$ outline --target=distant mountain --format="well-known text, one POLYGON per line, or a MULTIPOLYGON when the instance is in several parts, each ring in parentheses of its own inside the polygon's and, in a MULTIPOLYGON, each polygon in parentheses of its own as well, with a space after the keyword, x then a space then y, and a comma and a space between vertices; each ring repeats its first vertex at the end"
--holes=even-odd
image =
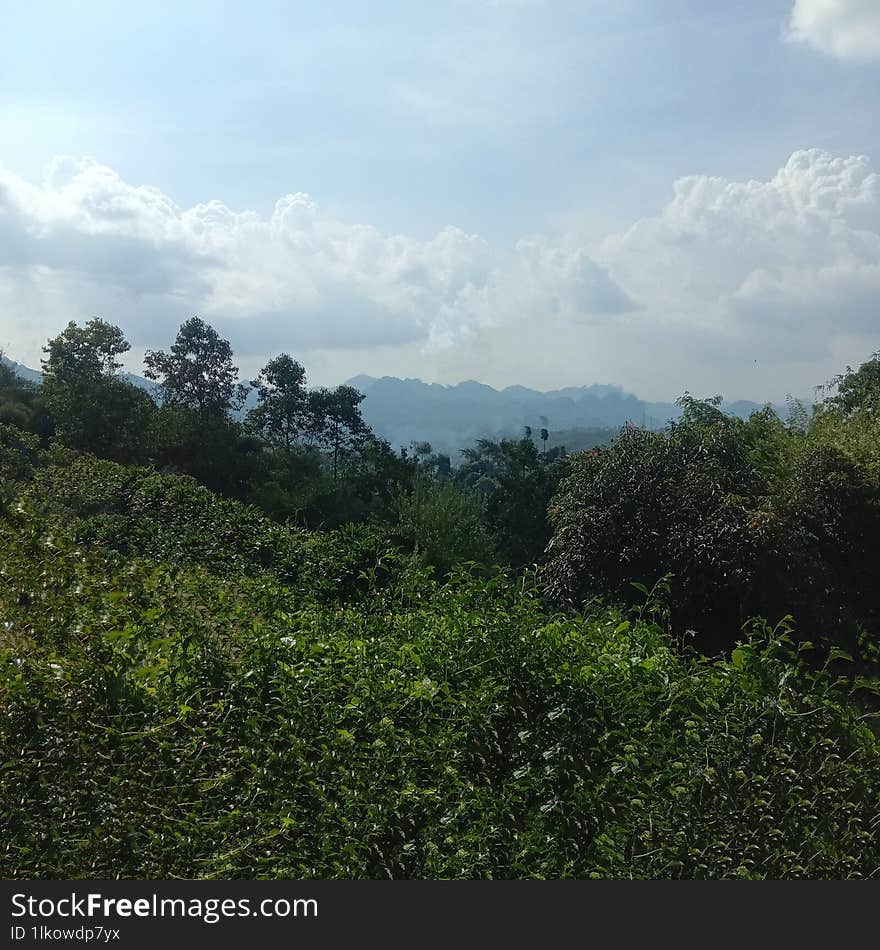
POLYGON ((0 354, 0 360, 4 365, 8 367, 20 378, 28 382, 39 384, 42 378, 42 374, 38 371, 31 369, 0 354))
MULTIPOLYGON (((675 403, 646 402, 614 385, 595 385, 542 392, 519 386, 511 386, 501 390, 470 380, 451 386, 425 383, 418 379, 378 378, 362 375, 346 381, 366 395, 362 408, 364 417, 378 435, 388 440, 393 447, 405 446, 414 441, 429 441, 435 449, 457 456, 458 450, 477 439, 521 435, 525 426, 531 426, 535 438, 543 425, 551 432, 550 447, 562 443, 572 450, 608 441, 611 435, 628 422, 659 429, 681 414, 675 403)), ((745 418, 762 405, 742 400, 721 406, 726 412, 745 418)), ((785 407, 776 406, 777 411, 785 415, 785 407)))
MULTIPOLYGON (((526 425, 531 427, 536 440, 542 426, 549 430, 548 448, 565 445, 570 451, 608 442, 627 421, 657 429, 681 414, 675 403, 644 401, 616 385, 594 385, 543 392, 517 385, 500 390, 470 379, 455 385, 428 384, 419 379, 358 375, 345 382, 365 394, 363 416, 376 433, 396 448, 415 442, 430 442, 435 451, 447 452, 457 462, 458 451, 480 438, 520 437, 526 425)), ((744 418, 761 408, 762 404, 741 400, 721 405, 730 414, 744 418)), ((3 357, 3 361, 23 378, 39 384, 43 374, 3 357)), ((130 383, 153 392, 157 385, 137 375, 125 374, 130 383)), ((784 416, 787 408, 777 405, 774 409, 784 416)), ((245 409, 256 403, 252 392, 245 409)))
MULTIPOLYGON (((42 371, 32 369, 22 364, 18 363, 4 356, 0 355, 0 360, 21 378, 28 382, 39 385, 42 381, 42 371)), ((158 387, 156 383, 134 374, 126 373, 122 377, 134 385, 149 392, 153 392, 158 387)))

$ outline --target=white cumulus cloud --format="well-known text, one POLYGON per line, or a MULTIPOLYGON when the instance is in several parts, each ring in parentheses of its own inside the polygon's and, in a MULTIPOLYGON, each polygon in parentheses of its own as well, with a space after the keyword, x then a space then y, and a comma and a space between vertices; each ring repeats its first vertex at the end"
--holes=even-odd
POLYGON ((684 178, 674 184, 673 196, 659 215, 638 221, 624 234, 607 240, 599 257, 619 284, 646 304, 651 314, 668 324, 685 325, 691 333, 712 333, 731 342, 731 355, 739 357, 740 349, 808 356, 827 352, 839 335, 863 336, 867 341, 880 330, 880 313, 875 302, 880 298, 880 179, 866 156, 836 157, 819 150, 796 151, 770 180, 739 182, 701 175, 684 178))
POLYGON ((789 19, 786 36, 791 41, 804 43, 822 52, 844 60, 865 61, 880 59, 880 2, 876 0, 795 0, 789 19))
POLYGON ((268 214, 233 210, 217 200, 183 209, 158 189, 132 186, 106 166, 84 161, 58 161, 37 184, 0 169, 0 341, 14 357, 33 363, 44 341, 68 320, 100 315, 122 326, 137 350, 167 346, 182 319, 198 312, 230 338, 247 372, 283 348, 320 367, 328 382, 358 372, 440 375, 450 382, 471 374, 497 383, 518 382, 547 387, 604 380, 667 397, 683 384, 734 395, 780 398, 788 390, 801 393, 880 347, 880 177, 868 157, 798 150, 774 174, 762 180, 738 181, 701 174, 678 179, 665 206, 594 246, 565 235, 534 235, 504 247, 450 225, 425 240, 338 220, 302 193, 283 196, 268 214))
POLYGON ((53 162, 42 182, 29 183, 0 166, 0 336, 31 353, 65 321, 99 314, 122 325, 136 345, 161 346, 184 316, 198 312, 228 334, 241 351, 262 355, 282 347, 294 350, 360 348, 418 343, 425 348, 451 346, 485 325, 557 312, 572 320, 601 320, 637 306, 581 248, 563 248, 541 239, 520 241, 514 248, 496 247, 451 225, 425 241, 327 217, 310 197, 301 193, 282 196, 269 215, 233 210, 217 199, 185 210, 156 188, 130 185, 111 169, 92 161, 63 159, 53 162))

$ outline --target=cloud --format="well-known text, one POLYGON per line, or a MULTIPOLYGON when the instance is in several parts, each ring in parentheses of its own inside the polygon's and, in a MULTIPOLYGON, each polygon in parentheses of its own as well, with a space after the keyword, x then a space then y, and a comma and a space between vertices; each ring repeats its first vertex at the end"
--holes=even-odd
POLYGON ((33 360, 44 340, 68 321, 98 314, 123 326, 137 351, 167 345, 181 320, 198 312, 228 336, 247 372, 281 349, 302 355, 330 382, 357 372, 438 375, 450 382, 469 375, 503 384, 517 382, 550 387, 604 379, 666 399, 679 383, 738 396, 781 398, 786 389, 803 393, 844 366, 876 350, 880 291, 880 178, 868 158, 798 150, 767 180, 739 181, 699 174, 677 180, 664 207, 593 246, 566 235, 524 237, 508 248, 449 225, 425 240, 329 217, 309 195, 284 195, 268 214, 234 210, 217 200, 182 209, 158 189, 132 186, 107 167, 84 161, 57 161, 37 185, 0 169, 0 343, 19 359, 33 360))
POLYGON ((875 0, 795 0, 785 36, 790 41, 804 43, 822 52, 843 60, 860 61, 880 60, 880 4, 875 0))
POLYGON ((362 348, 417 343, 428 348, 446 347, 497 321, 536 318, 549 311, 580 321, 608 319, 637 306, 580 247, 564 248, 542 239, 520 241, 514 248, 493 247, 480 237, 449 226, 427 240, 381 232, 373 227, 328 218, 308 195, 300 193, 282 196, 269 215, 233 210, 217 199, 183 210, 158 189, 128 184, 114 170, 92 161, 64 159, 54 161, 40 184, 32 184, 0 167, 0 301, 4 306, 0 334, 32 348, 65 321, 98 313, 123 325, 135 344, 160 346, 183 315, 198 312, 250 352, 262 355, 274 349, 362 348))
POLYGON ((828 352, 835 338, 846 333, 867 338, 879 328, 876 301, 880 290, 880 179, 866 156, 836 157, 819 150, 799 151, 768 181, 737 182, 703 175, 684 178, 675 183, 672 198, 658 215, 639 220, 625 233, 607 240, 598 256, 617 283, 646 304, 650 316, 663 325, 686 326, 690 332, 712 334, 728 341, 731 359, 749 351, 778 351, 777 356, 808 358, 828 352))

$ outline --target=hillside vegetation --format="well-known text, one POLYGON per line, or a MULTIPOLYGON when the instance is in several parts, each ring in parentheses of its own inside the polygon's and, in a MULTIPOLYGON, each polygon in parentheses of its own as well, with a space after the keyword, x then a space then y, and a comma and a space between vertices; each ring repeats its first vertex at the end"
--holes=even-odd
POLYGON ((264 377, 263 411, 242 424, 231 417, 235 375, 211 390, 209 373, 166 361, 162 402, 132 396, 111 366, 124 340, 90 324, 50 344, 48 389, 0 379, 0 870, 5 878, 650 877, 880 877, 880 748, 875 734, 880 478, 878 360, 842 376, 821 407, 783 421, 770 410, 736 421, 710 403, 683 398, 681 419, 661 434, 628 428, 611 446, 572 456, 542 452, 530 438, 478 444, 454 471, 426 445, 395 454, 360 424, 356 392, 309 396, 292 361, 276 363, 264 377))

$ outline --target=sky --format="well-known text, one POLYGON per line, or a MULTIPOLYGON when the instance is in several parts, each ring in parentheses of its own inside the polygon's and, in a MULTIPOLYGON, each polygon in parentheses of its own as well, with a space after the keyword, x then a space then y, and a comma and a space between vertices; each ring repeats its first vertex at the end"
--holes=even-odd
POLYGON ((168 348, 181 321, 198 313, 231 341, 245 378, 282 350, 303 361, 313 384, 333 384, 360 373, 552 388, 612 382, 649 399, 670 399, 683 392, 772 401, 813 395, 813 387, 880 348, 880 0, 449 0, 445 2, 158 2, 150 6, 86 0, 29 4, 0 0, 0 348, 18 361, 38 366, 42 345, 68 322, 99 316, 122 327, 132 344, 128 368, 138 372, 144 350, 168 348))

